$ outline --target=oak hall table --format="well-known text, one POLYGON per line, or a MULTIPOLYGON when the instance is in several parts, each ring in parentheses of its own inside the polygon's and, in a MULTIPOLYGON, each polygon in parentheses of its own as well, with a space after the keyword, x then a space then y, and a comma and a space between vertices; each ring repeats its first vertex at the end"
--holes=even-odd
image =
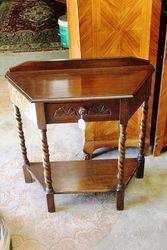
POLYGON ((41 184, 45 191, 48 209, 49 212, 55 212, 54 194, 69 193, 96 192, 116 191, 116 202, 118 210, 123 210, 124 206, 124 189, 135 172, 137 178, 142 178, 144 173, 144 152, 148 101, 150 93, 151 77, 154 70, 153 66, 146 60, 135 58, 112 58, 107 59, 89 59, 77 60, 45 61, 27 62, 12 68, 7 72, 6 77, 9 82, 10 95, 11 101, 14 105, 18 134, 20 141, 21 150, 24 162, 23 167, 25 182, 30 183, 35 179, 41 184), (81 118, 88 122, 95 121, 101 121, 120 120, 119 154, 118 159, 57 162, 50 162, 49 157, 49 149, 47 139, 47 125, 55 123, 65 123, 76 122, 81 118), (32 163, 28 160, 21 117, 20 110, 28 116, 39 128, 41 136, 43 163, 32 163), (141 126, 141 132, 139 138, 139 151, 138 158, 125 159, 126 128, 129 119, 143 103, 141 126))

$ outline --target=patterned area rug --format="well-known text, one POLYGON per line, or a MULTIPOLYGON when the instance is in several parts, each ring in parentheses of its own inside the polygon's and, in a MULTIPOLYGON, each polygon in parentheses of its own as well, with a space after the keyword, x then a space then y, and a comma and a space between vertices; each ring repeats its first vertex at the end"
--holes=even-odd
POLYGON ((59 37, 58 33, 57 16, 55 2, 50 0, 14 0, 11 2, 3 2, 0 6, 0 51, 2 52, 6 51, 17 52, 24 52, 48 50, 59 50, 61 49, 59 37))
MULTIPOLYGON (((0 211, 8 226, 11 233, 14 250, 77 250, 96 249, 100 241, 108 235, 119 216, 117 211, 115 209, 115 198, 109 193, 100 194, 94 195, 95 194, 65 195, 55 195, 55 200, 57 207, 57 212, 52 214, 47 212, 45 200, 45 195, 42 188, 36 182, 29 184, 25 184, 23 178, 20 159, 17 159, 2 166, 1 165, 0 172, 1 179, 0 184, 0 189, 2 188, 0 195, 0 211)), ((63 158, 63 153, 59 153, 59 157, 63 158)))

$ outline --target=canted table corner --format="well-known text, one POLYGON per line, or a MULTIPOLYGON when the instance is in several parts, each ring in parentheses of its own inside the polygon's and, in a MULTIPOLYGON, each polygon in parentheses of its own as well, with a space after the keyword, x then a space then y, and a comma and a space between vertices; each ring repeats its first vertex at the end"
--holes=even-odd
POLYGON ((55 212, 54 194, 66 193, 99 192, 116 191, 116 205, 118 210, 124 210, 124 191, 126 186, 136 171, 136 178, 143 178, 144 172, 144 153, 148 102, 150 93, 151 77, 154 70, 153 66, 146 60, 130 57, 128 58, 90 59, 76 60, 50 61, 43 61, 27 62, 12 68, 7 72, 6 77, 9 82, 10 97, 13 104, 21 150, 24 162, 23 167, 23 171, 26 183, 31 183, 34 179, 38 181, 46 192, 46 199, 49 212, 55 212), (86 122, 97 121, 120 121, 120 135, 118 148, 119 152, 118 160, 114 159, 104 160, 96 160, 61 162, 50 162, 47 135, 47 125, 57 123, 66 123, 77 122, 81 116, 86 122), (43 161, 33 163, 28 161, 27 151, 24 136, 22 120, 20 110, 35 123, 40 131, 41 139, 43 161), (143 106, 142 110, 141 131, 139 137, 139 149, 138 158, 125 159, 126 128, 129 119, 142 104, 143 106))

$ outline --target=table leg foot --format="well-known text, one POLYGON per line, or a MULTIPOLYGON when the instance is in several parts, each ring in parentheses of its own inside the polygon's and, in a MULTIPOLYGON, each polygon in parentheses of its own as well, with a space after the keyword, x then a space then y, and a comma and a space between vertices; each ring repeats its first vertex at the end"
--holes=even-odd
POLYGON ((144 176, 144 171, 145 159, 144 155, 138 155, 138 168, 136 172, 136 178, 143 178, 144 176))
POLYGON ((124 210, 124 187, 123 187, 119 185, 118 184, 116 191, 116 206, 117 210, 124 210))
POLYGON ((30 183, 34 182, 34 180, 31 175, 30 173, 27 169, 28 165, 26 164, 24 164, 22 168, 23 168, 23 172, 25 181, 25 183, 30 183))
POLYGON ((56 211, 55 208, 54 198, 54 194, 52 193, 48 193, 47 195, 46 193, 46 198, 47 202, 48 212, 53 213, 56 211))
POLYGON ((94 143, 90 142, 85 142, 83 149, 84 156, 85 154, 84 160, 88 160, 92 159, 93 153, 95 149, 94 147, 94 143))
POLYGON ((83 159, 84 160, 88 160, 92 159, 92 156, 89 154, 84 152, 83 159))

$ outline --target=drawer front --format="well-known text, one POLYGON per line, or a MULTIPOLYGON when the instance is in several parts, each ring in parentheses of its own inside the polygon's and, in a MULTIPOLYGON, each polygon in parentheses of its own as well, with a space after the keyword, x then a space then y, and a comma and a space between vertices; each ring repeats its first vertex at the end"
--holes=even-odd
POLYGON ((88 122, 95 121, 103 121, 118 120, 119 118, 119 100, 110 100, 112 101, 107 101, 99 102, 99 101, 91 103, 91 102, 68 103, 59 104, 55 103, 46 103, 45 106, 45 112, 46 120, 47 124, 56 123, 64 123, 77 122, 81 117, 81 110, 84 110, 83 119, 88 122))

